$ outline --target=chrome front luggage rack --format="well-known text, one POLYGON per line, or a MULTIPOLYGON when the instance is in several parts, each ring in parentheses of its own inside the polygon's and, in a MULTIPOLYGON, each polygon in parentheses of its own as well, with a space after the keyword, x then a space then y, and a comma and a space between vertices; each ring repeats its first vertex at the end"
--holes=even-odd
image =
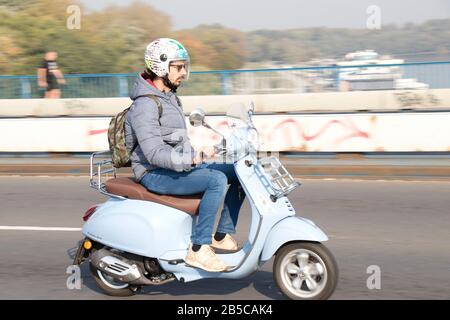
POLYGON ((278 158, 274 156, 264 158, 260 159, 259 158, 257 168, 260 174, 263 175, 266 181, 266 187, 268 186, 273 192, 271 195, 271 200, 275 203, 277 199, 287 195, 295 189, 300 186, 300 183, 296 181, 279 160, 278 158))

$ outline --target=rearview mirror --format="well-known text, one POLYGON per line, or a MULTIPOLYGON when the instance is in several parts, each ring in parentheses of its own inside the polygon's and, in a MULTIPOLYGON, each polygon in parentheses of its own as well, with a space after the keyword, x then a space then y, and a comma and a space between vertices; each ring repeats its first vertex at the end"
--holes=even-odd
POLYGON ((198 108, 197 108, 190 113, 189 117, 189 121, 192 126, 196 127, 200 126, 204 124, 205 113, 202 109, 198 108))
POLYGON ((252 114, 254 113, 255 109, 254 102, 252 101, 249 106, 248 111, 252 114))

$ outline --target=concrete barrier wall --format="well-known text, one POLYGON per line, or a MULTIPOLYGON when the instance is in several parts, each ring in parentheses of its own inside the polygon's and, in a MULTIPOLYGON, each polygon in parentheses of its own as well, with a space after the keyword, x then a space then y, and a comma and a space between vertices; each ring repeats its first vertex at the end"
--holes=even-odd
MULTIPOLYGON (((257 113, 284 113, 307 112, 325 112, 329 113, 347 111, 391 111, 416 109, 421 110, 450 110, 450 89, 438 89, 434 90, 392 91, 370 91, 348 92, 318 93, 290 94, 235 95, 225 96, 187 96, 181 97, 186 114, 198 107, 203 108, 207 114, 224 114, 229 106, 234 103, 241 103, 248 104, 252 100, 255 104, 257 113)), ((57 100, 35 99, 12 99, 0 100, 0 117, 46 117, 69 116, 75 117, 92 116, 112 116, 130 105, 131 101, 129 98, 85 98, 83 99, 61 99, 57 100)))
MULTIPOLYGON (((301 151, 346 152, 401 151, 450 151, 450 112, 416 112, 412 113, 365 113, 339 114, 277 115, 258 115, 254 117, 255 124, 260 132, 263 144, 261 149, 267 151, 301 151)), ((30 118, 0 119, 0 152, 90 152, 108 149, 107 132, 110 117, 98 117, 86 118, 65 117, 61 118, 30 118)), ((220 141, 220 137, 203 127, 194 128, 188 124, 189 134, 194 146, 212 145, 220 141)), ((226 117, 221 116, 208 116, 207 121, 214 127, 224 132, 228 130, 226 117)))

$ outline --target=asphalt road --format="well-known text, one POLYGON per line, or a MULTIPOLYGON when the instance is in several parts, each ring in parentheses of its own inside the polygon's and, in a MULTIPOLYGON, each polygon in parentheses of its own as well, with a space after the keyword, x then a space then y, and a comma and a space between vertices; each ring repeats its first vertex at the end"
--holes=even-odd
MULTIPOLYGON (((326 244, 335 255, 340 269, 339 285, 331 299, 450 299, 450 181, 398 181, 305 179, 302 186, 291 194, 291 200, 299 215, 312 219, 329 235, 330 239, 326 244), (381 270, 381 289, 371 289, 367 288, 368 268, 375 265, 381 270)), ((86 267, 82 267, 82 286, 80 290, 69 290, 65 284, 69 275, 65 271, 71 263, 77 241, 83 237, 79 231, 17 231, 5 230, 5 226, 29 226, 78 228, 82 226, 81 216, 89 206, 104 201, 105 197, 88 187, 88 178, 75 176, 59 177, 10 177, 0 177, 0 299, 118 299, 106 296, 96 287, 86 267)), ((273 281, 271 259, 261 270, 242 280, 219 280, 209 279, 183 284, 175 281, 165 285, 145 288, 139 295, 125 299, 282 299, 273 281)), ((249 209, 246 203, 240 217, 237 238, 242 242, 245 238, 249 223, 249 209)))

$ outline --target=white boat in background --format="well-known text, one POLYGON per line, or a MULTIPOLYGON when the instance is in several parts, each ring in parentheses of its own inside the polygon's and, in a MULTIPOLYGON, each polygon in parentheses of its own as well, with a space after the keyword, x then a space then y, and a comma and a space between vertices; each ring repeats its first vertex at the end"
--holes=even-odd
POLYGON ((415 79, 402 79, 402 71, 401 66, 405 61, 402 59, 394 59, 389 56, 381 56, 376 52, 372 50, 366 50, 348 53, 343 61, 337 61, 334 65, 344 67, 338 71, 339 89, 343 91, 370 90, 386 90, 401 89, 405 90, 414 89, 425 89, 429 87, 428 84, 419 82, 415 79), (387 65, 396 65, 394 66, 385 66, 387 65), (380 65, 378 68, 376 65, 380 65))
POLYGON ((429 85, 424 83, 419 82, 415 79, 407 78, 409 79, 397 79, 395 83, 395 89, 401 90, 418 89, 428 89, 429 87, 429 85))

